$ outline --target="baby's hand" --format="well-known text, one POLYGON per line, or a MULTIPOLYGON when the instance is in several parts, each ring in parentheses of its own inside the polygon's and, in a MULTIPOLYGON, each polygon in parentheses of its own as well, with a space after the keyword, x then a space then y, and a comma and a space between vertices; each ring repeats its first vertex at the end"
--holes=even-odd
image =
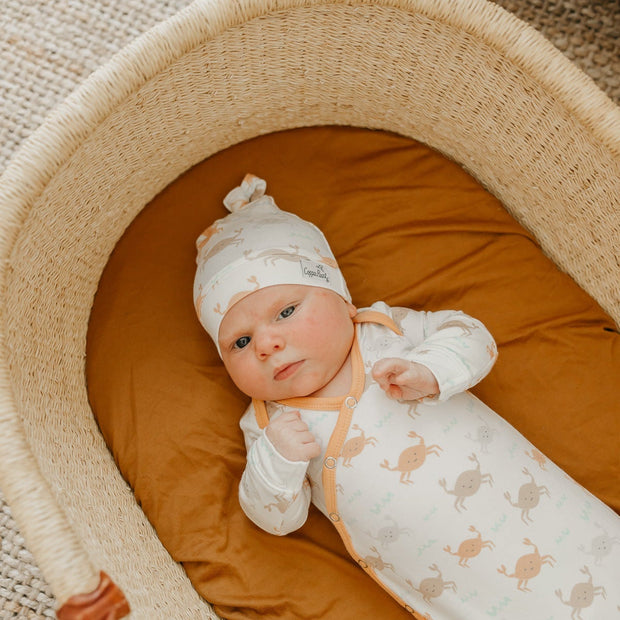
POLYGON ((425 397, 432 397, 439 393, 439 388, 436 378, 428 368, 418 363, 399 358, 385 358, 376 362, 372 369, 372 375, 379 385, 390 398, 409 401, 421 399, 425 397))
POLYGON ((299 411, 287 411, 278 417, 270 421, 266 428, 266 435, 279 454, 290 461, 307 461, 319 455, 321 451, 320 447, 309 430, 307 425, 301 418, 299 411))

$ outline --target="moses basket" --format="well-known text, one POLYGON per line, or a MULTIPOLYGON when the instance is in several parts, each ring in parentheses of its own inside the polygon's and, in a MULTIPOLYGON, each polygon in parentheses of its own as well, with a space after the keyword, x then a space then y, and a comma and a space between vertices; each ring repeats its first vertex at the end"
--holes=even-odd
POLYGON ((536 236, 545 253, 620 323, 620 263, 617 252, 620 229, 620 112, 611 100, 537 32, 497 6, 483 0, 200 0, 129 45, 82 84, 27 141, 6 171, 0 186, 1 315, 0 410, 0 485, 32 553, 53 590, 63 615, 81 593, 95 591, 104 570, 125 594, 135 618, 217 617, 165 550, 116 467, 89 408, 85 380, 85 349, 89 315, 100 277, 117 240, 143 207, 159 192, 190 167, 226 147, 258 135, 301 126, 344 125, 386 130, 422 141, 459 163, 505 204, 510 213, 536 236))

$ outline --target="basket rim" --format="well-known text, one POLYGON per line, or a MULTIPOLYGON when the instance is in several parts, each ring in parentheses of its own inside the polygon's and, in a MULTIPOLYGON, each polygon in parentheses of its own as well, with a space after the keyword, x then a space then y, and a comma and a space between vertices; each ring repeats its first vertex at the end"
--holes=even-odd
MULTIPOLYGON (((53 109, 44 121, 22 144, 0 177, 0 210, 5 216, 0 228, 0 258, 7 258, 24 215, 55 173, 77 148, 120 103, 154 77, 196 47, 230 28, 271 13, 303 8, 338 6, 374 6, 398 9, 436 19, 467 32, 485 42, 537 80, 545 89, 553 92, 559 103, 592 132, 600 142, 616 156, 620 156, 620 108, 580 69, 538 31, 513 14, 489 0, 336 0, 235 0, 196 0, 190 5, 135 39, 86 78, 66 99, 53 109)), ((0 266, 0 286, 4 279, 4 269, 0 266)))

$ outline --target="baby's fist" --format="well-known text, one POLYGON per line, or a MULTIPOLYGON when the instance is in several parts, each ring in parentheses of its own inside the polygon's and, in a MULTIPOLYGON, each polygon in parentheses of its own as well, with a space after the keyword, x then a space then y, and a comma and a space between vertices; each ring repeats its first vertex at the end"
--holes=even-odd
POLYGON ((439 387, 436 379, 432 372, 424 365, 399 358, 385 358, 376 362, 372 369, 372 375, 379 385, 390 398, 409 401, 421 399, 425 397, 433 397, 439 393, 439 387))
POLYGON ((279 454, 290 461, 307 461, 319 455, 321 450, 319 445, 305 423, 301 418, 299 411, 287 411, 278 417, 270 421, 266 428, 267 437, 279 454))

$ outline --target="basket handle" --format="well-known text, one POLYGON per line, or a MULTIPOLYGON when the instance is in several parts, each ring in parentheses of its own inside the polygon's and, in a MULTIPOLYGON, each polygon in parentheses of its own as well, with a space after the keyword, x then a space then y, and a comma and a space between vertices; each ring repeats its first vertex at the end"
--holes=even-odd
MULTIPOLYGON (((97 572, 56 500, 43 476, 25 435, 23 424, 13 401, 7 367, 0 362, 0 486, 27 545, 61 606, 56 615, 60 620, 116 620, 129 614, 129 606, 122 592, 104 572, 97 572), (87 594, 73 594, 87 590, 87 594), (99 586, 89 592, 98 582, 99 586)), ((4 343, 0 332, 0 352, 4 343)))
POLYGON ((123 593, 105 572, 101 571, 99 584, 96 589, 91 592, 71 596, 57 611, 57 620, 116 620, 127 616, 130 612, 130 607, 123 593))

